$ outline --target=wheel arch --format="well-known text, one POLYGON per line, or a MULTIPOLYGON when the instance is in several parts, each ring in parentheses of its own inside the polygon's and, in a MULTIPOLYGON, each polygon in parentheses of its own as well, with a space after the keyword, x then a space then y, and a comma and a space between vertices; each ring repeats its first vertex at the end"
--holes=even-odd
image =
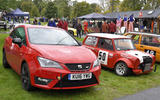
POLYGON ((132 63, 129 59, 121 58, 123 59, 118 59, 114 64, 114 69, 117 63, 118 64, 120 62, 122 62, 126 64, 128 68, 134 68, 133 64, 132 63))
POLYGON ((20 70, 20 75, 21 73, 23 64, 27 63, 26 60, 23 60, 20 67, 21 67, 20 70))

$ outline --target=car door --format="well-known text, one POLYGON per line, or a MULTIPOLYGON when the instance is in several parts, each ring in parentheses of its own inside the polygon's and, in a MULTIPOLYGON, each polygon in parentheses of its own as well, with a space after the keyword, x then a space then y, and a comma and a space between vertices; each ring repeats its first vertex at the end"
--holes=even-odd
POLYGON ((155 56, 156 56, 156 61, 160 61, 160 47, 159 49, 160 45, 160 38, 158 37, 151 36, 147 35, 142 35, 141 41, 140 45, 141 44, 139 51, 140 50, 146 52, 155 56))
POLYGON ((97 51, 98 59, 100 60, 101 64, 110 68, 113 68, 114 56, 115 54, 113 46, 113 42, 112 39, 103 38, 99 38, 98 44, 96 50, 97 48, 98 53, 97 51))
POLYGON ((5 43, 5 48, 6 56, 7 60, 11 66, 13 65, 12 52, 13 46, 14 44, 12 42, 13 36, 14 38, 15 31, 15 30, 11 32, 10 36, 6 38, 5 43))
POLYGON ((98 51, 97 51, 96 47, 98 40, 98 38, 93 36, 88 36, 85 41, 84 43, 85 47, 91 50, 97 55, 98 51))
POLYGON ((23 51, 24 53, 26 46, 26 42, 25 31, 23 27, 18 27, 20 28, 16 28, 15 31, 14 38, 20 38, 22 40, 22 44, 20 45, 12 42, 12 52, 11 56, 13 57, 11 57, 13 62, 13 69, 17 72, 19 71, 21 64, 23 54, 24 55, 23 51))

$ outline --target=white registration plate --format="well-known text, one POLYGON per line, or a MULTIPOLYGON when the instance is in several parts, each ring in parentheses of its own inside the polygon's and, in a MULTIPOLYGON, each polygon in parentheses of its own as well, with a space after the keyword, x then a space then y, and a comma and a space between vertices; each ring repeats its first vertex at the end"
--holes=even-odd
POLYGON ((83 73, 79 74, 69 74, 68 76, 68 80, 78 80, 91 79, 92 77, 92 73, 83 73))
POLYGON ((145 71, 149 71, 151 66, 150 62, 149 64, 145 64, 144 72, 145 71))

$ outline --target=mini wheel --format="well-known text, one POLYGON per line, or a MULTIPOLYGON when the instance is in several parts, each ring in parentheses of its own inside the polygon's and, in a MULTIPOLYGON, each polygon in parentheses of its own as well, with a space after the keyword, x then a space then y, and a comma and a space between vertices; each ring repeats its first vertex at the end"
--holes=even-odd
POLYGON ((127 63, 122 62, 118 62, 115 67, 115 69, 114 69, 116 74, 120 76, 126 76, 130 74, 131 70, 132 69, 128 68, 129 67, 125 64, 127 63))

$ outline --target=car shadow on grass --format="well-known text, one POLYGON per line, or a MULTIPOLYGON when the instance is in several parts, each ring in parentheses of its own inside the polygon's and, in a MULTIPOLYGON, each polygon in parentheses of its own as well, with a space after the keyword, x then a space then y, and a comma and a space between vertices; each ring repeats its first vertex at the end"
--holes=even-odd
MULTIPOLYGON (((152 73, 153 72, 154 72, 154 68, 153 71, 151 73, 149 73, 141 74, 137 75, 132 72, 128 75, 126 76, 119 76, 122 77, 141 77, 142 76, 143 77, 148 75, 152 73)), ((109 68, 102 66, 101 65, 101 69, 108 72, 112 74, 116 74, 115 75, 117 74, 114 72, 114 69, 109 68)), ((159 66, 157 68, 157 72, 158 70, 159 68, 160 70, 160 66, 159 66)), ((156 64, 157 66, 158 64, 157 62, 156 64)), ((117 76, 118 76, 119 75, 117 75, 117 76)), ((160 65, 160 63, 159 64, 160 65)))
POLYGON ((70 89, 66 90, 68 89, 60 90, 48 90, 37 88, 35 88, 31 91, 25 91, 22 87, 20 74, 19 76, 13 69, 9 68, 5 69, 7 68, 3 68, 4 70, 3 72, 4 76, 10 76, 9 79, 10 81, 11 79, 13 84, 14 82, 14 85, 18 85, 17 90, 19 90, 26 93, 27 94, 29 94, 36 98, 39 98, 40 95, 40 97, 45 99, 46 97, 49 98, 61 98, 62 95, 62 98, 68 97, 68 95, 71 99, 73 96, 73 98, 77 96, 88 94, 92 94, 91 93, 96 91, 98 90, 95 86, 91 87, 84 88, 80 89, 72 89, 68 90, 70 89))

